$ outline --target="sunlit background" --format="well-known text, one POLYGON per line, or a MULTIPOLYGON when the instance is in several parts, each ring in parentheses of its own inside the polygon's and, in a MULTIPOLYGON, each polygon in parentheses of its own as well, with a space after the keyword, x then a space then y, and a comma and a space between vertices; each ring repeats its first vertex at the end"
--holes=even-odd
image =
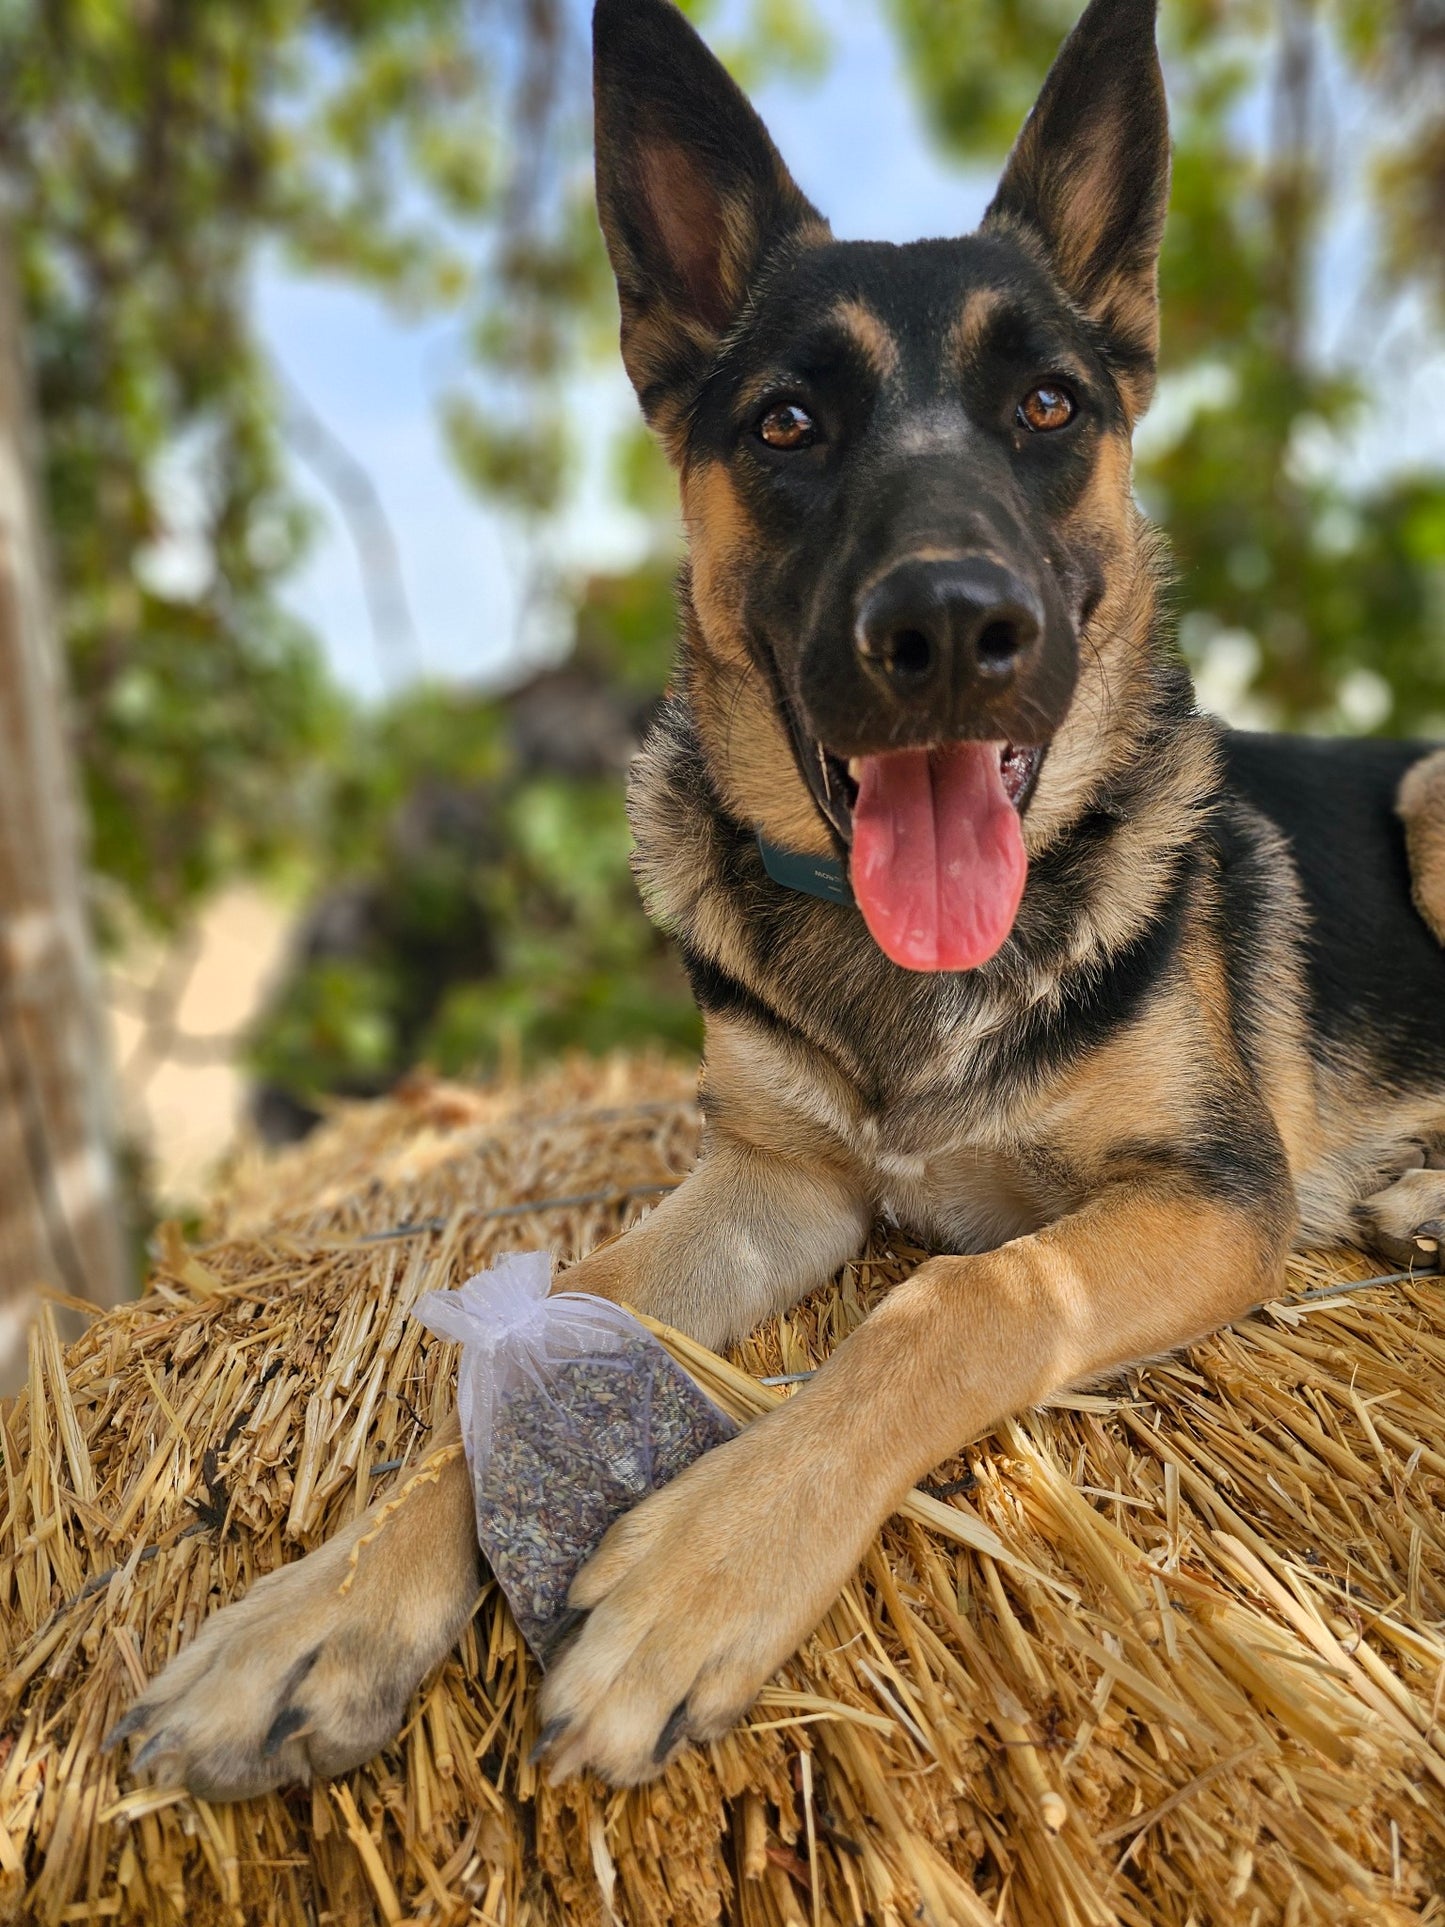
MULTIPOLYGON (((676 530, 667 477, 640 434, 615 350, 615 304, 589 207, 587 9, 576 0, 99 0, 63 8, 13 0, 0 13, 0 157, 44 441, 43 487, 90 821, 93 889, 137 1212, 193 1211, 238 1128, 279 1140, 304 1133, 334 1097, 383 1091, 416 1065, 488 1079, 563 1051, 649 1042, 695 1051, 697 1024, 674 960, 641 918, 628 876, 622 773, 667 670, 676 530)), ((1176 543, 1182 636, 1207 704, 1251 726, 1445 733, 1445 15, 1432 0, 1163 0, 1177 154, 1159 398, 1140 438, 1139 493, 1176 543)), ((1074 8, 1065 0, 722 0, 688 8, 750 87, 801 185, 845 237, 903 238, 968 230, 1074 8)))

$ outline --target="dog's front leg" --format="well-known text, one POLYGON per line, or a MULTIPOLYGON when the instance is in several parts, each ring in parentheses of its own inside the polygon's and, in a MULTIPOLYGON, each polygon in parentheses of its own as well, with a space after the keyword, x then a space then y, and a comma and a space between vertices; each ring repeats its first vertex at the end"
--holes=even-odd
POLYGON ((590 1292, 629 1304, 719 1350, 821 1284, 862 1247, 871 1219, 871 1203, 845 1171, 824 1159, 782 1155, 756 1146, 729 1132, 711 1131, 698 1167, 651 1214, 559 1276, 554 1289, 590 1292))
POLYGON ((592 1766, 617 1783, 634 1783, 654 1774, 683 1741, 723 1733, 812 1629, 851 1574, 880 1524, 920 1475, 1008 1413, 1111 1366, 1168 1350, 1234 1317, 1260 1298, 1288 1240, 1288 1206, 1256 1213, 1209 1199, 1122 1185, 1047 1229, 980 1257, 931 1259, 889 1297, 801 1392, 703 1459, 615 1526, 573 1586, 572 1603, 590 1615, 545 1682, 543 1712, 555 1777, 592 1766), (1188 1253, 1163 1269, 1160 1252, 1188 1253))

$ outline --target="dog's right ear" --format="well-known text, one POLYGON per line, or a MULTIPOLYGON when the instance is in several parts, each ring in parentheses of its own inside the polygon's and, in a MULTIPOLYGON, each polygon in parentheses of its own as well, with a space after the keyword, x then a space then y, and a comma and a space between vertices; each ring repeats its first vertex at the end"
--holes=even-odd
POLYGON ((670 0, 598 0, 594 15, 594 84, 597 199, 601 223, 620 292, 623 359, 647 417, 669 442, 675 442, 683 411, 766 257, 788 238, 825 237, 828 229, 792 180, 753 107, 670 0))

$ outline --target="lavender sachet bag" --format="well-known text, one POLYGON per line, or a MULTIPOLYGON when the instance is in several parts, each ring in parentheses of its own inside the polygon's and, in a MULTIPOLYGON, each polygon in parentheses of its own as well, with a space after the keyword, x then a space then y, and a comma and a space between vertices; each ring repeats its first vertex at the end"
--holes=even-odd
POLYGON ((511 1254, 455 1290, 428 1292, 418 1300, 413 1313, 429 1331, 462 1344, 458 1380, 459 1417, 474 1490, 479 1543, 532 1651, 544 1661, 567 1612, 568 1587, 615 1520, 737 1430, 651 1334, 621 1306, 586 1293, 550 1293, 552 1261, 548 1253, 511 1254))

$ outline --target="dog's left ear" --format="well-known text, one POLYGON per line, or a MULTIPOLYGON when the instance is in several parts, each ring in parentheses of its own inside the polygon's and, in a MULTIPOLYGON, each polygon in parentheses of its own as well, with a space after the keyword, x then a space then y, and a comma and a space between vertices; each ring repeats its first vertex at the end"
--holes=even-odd
POLYGON ((1158 346, 1157 263, 1168 199, 1170 165, 1166 96, 1155 41, 1156 0, 1092 0, 1055 60, 1046 83, 1013 149, 983 226, 1013 228, 1040 242, 1050 268, 1072 301, 1099 324, 1135 412, 1142 412, 1152 389, 1158 346))
POLYGON ((695 389, 765 257, 781 243, 808 230, 824 239, 826 226, 791 178, 755 110, 671 0, 597 0, 593 22, 596 173, 599 215, 621 298, 623 359, 649 420, 672 441, 685 401, 695 389))

